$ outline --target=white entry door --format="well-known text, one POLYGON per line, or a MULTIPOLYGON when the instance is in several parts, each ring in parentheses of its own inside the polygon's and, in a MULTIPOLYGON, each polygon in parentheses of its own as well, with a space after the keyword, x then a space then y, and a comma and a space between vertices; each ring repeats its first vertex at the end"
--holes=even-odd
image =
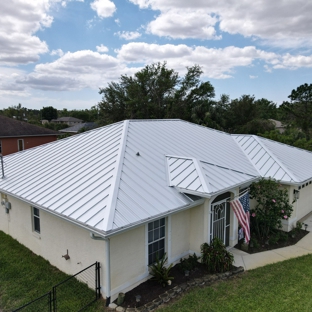
POLYGON ((229 246, 230 223, 230 207, 229 203, 228 198, 217 202, 213 202, 211 205, 210 220, 210 242, 213 238, 217 237, 226 245, 224 246, 229 246))

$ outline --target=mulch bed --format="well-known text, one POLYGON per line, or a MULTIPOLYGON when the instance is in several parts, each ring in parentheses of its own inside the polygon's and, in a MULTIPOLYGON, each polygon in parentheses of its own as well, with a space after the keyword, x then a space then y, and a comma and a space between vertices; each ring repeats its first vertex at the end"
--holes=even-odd
POLYGON ((301 230, 300 230, 296 232, 295 237, 293 237, 289 234, 288 238, 285 242, 285 240, 281 240, 279 241, 274 244, 266 244, 265 242, 261 244, 260 243, 258 247, 248 247, 248 250, 245 250, 242 246, 243 241, 239 242, 234 248, 242 250, 250 254, 252 254, 269 250, 272 250, 289 246, 294 245, 299 241, 306 235, 310 232, 309 231, 301 230))
POLYGON ((164 287, 157 282, 150 279, 143 283, 138 286, 125 294, 125 298, 124 303, 121 305, 126 308, 131 307, 131 308, 136 307, 142 306, 152 301, 162 294, 176 286, 187 282, 195 278, 199 278, 203 276, 208 274, 203 264, 199 263, 197 268, 190 272, 187 278, 184 273, 179 268, 179 264, 175 265, 171 270, 169 275, 173 277, 172 284, 164 287), (135 296, 141 295, 140 303, 137 303, 135 296))
MULTIPOLYGON (((202 277, 208 274, 203 264, 199 263, 198 266, 194 270, 190 271, 189 276, 185 276, 184 271, 183 273, 179 267, 179 264, 177 264, 172 268, 169 275, 174 277, 171 285, 167 285, 164 287, 157 282, 150 279, 143 283, 142 283, 130 291, 125 294, 125 299, 122 305, 125 308, 131 307, 132 308, 136 307, 140 307, 152 301, 157 298, 162 294, 178 285, 186 283, 196 278, 202 277), (137 304, 136 299, 137 294, 141 296, 140 302, 137 304)), ((261 245, 257 248, 249 248, 249 251, 243 250, 251 254, 268 250, 271 250, 288 246, 296 244, 302 238, 310 232, 303 230, 297 232, 295 237, 289 236, 288 241, 279 241, 273 245, 266 245, 268 244, 261 245)), ((241 250, 241 242, 234 247, 241 250)), ((237 269, 234 265, 232 269, 237 269)))

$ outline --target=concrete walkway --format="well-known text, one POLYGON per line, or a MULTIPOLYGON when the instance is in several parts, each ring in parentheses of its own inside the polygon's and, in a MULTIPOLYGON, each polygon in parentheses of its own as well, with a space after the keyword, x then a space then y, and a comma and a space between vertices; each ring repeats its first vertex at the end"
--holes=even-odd
POLYGON ((301 256, 308 254, 312 254, 312 213, 300 221, 308 225, 307 229, 309 233, 295 245, 277 249, 258 253, 254 254, 249 254, 235 248, 231 248, 229 251, 233 253, 235 262, 234 263, 235 266, 241 266, 245 268, 245 270, 249 270, 253 269, 270 264, 301 256))

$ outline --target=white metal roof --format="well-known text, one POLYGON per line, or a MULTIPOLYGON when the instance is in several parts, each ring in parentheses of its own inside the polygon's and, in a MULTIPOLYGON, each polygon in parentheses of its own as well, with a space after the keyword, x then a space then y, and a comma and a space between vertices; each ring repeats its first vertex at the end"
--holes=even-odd
POLYGON ((233 135, 233 137, 244 152, 248 158, 258 171, 262 177, 271 177, 284 183, 293 184, 300 184, 308 180, 312 179, 312 153, 308 151, 257 136, 251 135, 233 135))
POLYGON ((180 120, 131 120, 117 123, 10 155, 4 157, 5 167, 5 178, 0 180, 0 190, 47 211, 51 212, 100 234, 107 235, 123 229, 194 205, 193 200, 183 192, 206 197, 218 194, 255 179, 259 174, 253 165, 231 135, 180 120), (179 173, 174 179, 174 167, 177 162, 185 163, 177 169, 179 173))

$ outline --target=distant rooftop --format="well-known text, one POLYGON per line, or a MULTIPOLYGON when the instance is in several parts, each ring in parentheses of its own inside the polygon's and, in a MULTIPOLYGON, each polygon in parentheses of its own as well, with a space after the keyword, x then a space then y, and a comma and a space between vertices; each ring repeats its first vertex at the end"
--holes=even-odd
POLYGON ((21 121, 4 116, 0 115, 0 137, 8 137, 35 136, 41 136, 58 135, 60 134, 56 131, 41 127, 33 125, 23 121, 21 121))
POLYGON ((73 117, 60 117, 62 118, 52 119, 51 122, 83 122, 83 120, 73 117))
POLYGON ((97 125, 93 122, 87 122, 85 123, 80 123, 70 127, 63 129, 59 130, 59 132, 66 133, 77 133, 83 128, 85 128, 87 130, 93 129, 97 127, 97 125))

